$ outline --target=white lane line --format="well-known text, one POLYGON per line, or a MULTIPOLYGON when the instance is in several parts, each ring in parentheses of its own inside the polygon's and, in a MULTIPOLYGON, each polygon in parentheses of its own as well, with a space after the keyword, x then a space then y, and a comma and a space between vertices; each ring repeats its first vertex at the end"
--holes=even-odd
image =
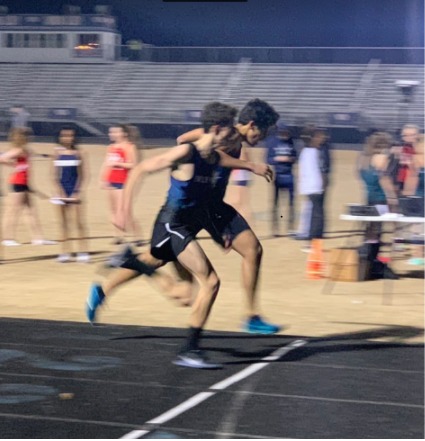
MULTIPOLYGON (((280 348, 275 351, 269 356, 262 358, 260 363, 255 363, 244 369, 240 372, 210 387, 209 391, 200 393, 190 398, 179 405, 151 420, 147 421, 144 425, 161 425, 175 418, 190 409, 198 405, 212 396, 213 396, 219 391, 223 390, 232 385, 252 375, 270 364, 270 362, 275 361, 287 354, 289 352, 306 344, 308 341, 301 340, 297 340, 287 345, 280 348)), ((121 439, 137 439, 145 435, 151 431, 149 430, 135 430, 123 436, 121 439)))
POLYGON ((137 431, 133 431, 126 435, 125 435, 119 439, 137 439, 142 437, 150 432, 150 430, 135 430, 137 431))
POLYGON ((168 421, 174 418, 199 404, 209 398, 216 394, 213 392, 202 392, 192 397, 186 401, 174 408, 147 422, 147 424, 153 424, 158 425, 163 424, 168 421))
POLYGON ((290 344, 279 349, 273 352, 271 355, 264 358, 262 360, 267 362, 253 364, 234 375, 210 387, 210 390, 223 390, 236 383, 246 378, 262 369, 268 365, 271 361, 275 361, 287 354, 289 352, 306 344, 306 341, 302 340, 296 340, 290 344))
MULTIPOLYGON (((360 400, 344 399, 323 397, 283 394, 267 393, 244 391, 239 391, 248 393, 252 395, 259 396, 271 397, 296 399, 307 400, 322 401, 343 403, 362 404, 367 404, 379 406, 389 406, 398 407, 415 408, 424 409, 424 405, 413 404, 407 403, 389 402, 385 402, 364 400, 360 400)), ((231 392, 225 392, 228 393, 233 393, 231 392)))

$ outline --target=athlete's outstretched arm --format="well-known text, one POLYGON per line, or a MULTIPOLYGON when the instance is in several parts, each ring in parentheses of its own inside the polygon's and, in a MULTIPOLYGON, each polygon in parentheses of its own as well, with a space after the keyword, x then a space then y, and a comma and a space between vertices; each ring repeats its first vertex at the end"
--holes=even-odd
POLYGON ((204 129, 200 128, 198 128, 185 133, 177 138, 177 142, 179 145, 183 144, 197 141, 205 134, 204 129))
POLYGON ((266 164, 255 164, 251 162, 246 161, 234 158, 219 150, 217 150, 220 157, 220 162, 219 162, 222 167, 233 169, 239 169, 246 170, 250 171, 255 174, 264 177, 269 183, 273 177, 273 173, 271 168, 266 164))
POLYGON ((116 226, 124 231, 125 228, 125 220, 130 212, 133 198, 134 190, 136 183, 146 175, 155 173, 171 167, 177 162, 188 156, 190 152, 190 147, 187 143, 183 145, 174 147, 165 153, 141 162, 133 169, 129 176, 129 178, 124 188, 123 206, 121 207, 116 226))
POLYGON ((4 164, 8 165, 13 164, 13 160, 17 158, 21 153, 23 149, 17 148, 13 148, 7 152, 0 155, 0 164, 4 164))

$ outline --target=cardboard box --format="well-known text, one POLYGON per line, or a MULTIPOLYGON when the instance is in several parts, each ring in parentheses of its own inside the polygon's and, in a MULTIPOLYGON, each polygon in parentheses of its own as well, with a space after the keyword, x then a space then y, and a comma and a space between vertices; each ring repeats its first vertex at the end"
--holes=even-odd
POLYGON ((331 280, 335 281, 350 282, 357 282, 359 279, 359 258, 357 249, 341 248, 332 249, 330 253, 330 272, 329 276, 331 280))

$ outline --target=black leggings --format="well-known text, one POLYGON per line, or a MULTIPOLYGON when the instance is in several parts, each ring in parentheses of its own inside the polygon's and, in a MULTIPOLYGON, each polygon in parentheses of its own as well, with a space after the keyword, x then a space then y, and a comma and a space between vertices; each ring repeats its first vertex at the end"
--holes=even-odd
POLYGON ((279 199, 281 199, 281 193, 288 191, 289 203, 289 229, 293 229, 294 217, 295 219, 294 204, 294 179, 293 175, 284 175, 276 177, 275 184, 273 204, 272 211, 272 218, 273 226, 277 228, 278 220, 278 215, 279 199))
POLYGON ((324 193, 318 194, 312 194, 308 196, 312 204, 312 212, 310 228, 310 232, 309 236, 310 240, 315 239, 322 239, 324 231, 324 193))

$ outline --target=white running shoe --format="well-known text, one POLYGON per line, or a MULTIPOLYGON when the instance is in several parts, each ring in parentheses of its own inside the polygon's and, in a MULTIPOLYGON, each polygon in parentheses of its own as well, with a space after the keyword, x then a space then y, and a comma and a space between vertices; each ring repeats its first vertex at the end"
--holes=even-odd
POLYGON ((13 240, 3 240, 2 243, 3 246, 20 246, 21 244, 13 240))
POLYGON ((78 253, 77 256, 77 262, 82 263, 89 263, 90 259, 90 257, 88 253, 78 253))
POLYGON ((54 245, 58 243, 55 241, 46 240, 42 239, 43 240, 34 240, 32 241, 32 245, 37 245, 35 246, 42 245, 54 245))
POLYGON ((68 253, 63 254, 59 255, 57 259, 56 259, 58 263, 66 263, 71 261, 71 255, 68 253))

